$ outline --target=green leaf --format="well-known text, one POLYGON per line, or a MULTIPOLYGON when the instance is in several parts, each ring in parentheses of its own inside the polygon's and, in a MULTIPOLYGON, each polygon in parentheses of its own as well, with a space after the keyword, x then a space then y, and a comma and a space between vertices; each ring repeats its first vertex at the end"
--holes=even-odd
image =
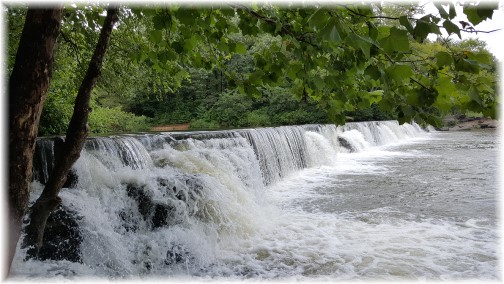
POLYGON ((183 24, 187 26, 191 26, 195 24, 196 20, 198 15, 195 12, 195 10, 189 9, 181 9, 177 12, 176 16, 179 21, 183 24))
POLYGON ((475 53, 471 52, 470 54, 469 52, 468 59, 470 59, 476 61, 477 61, 481 64, 490 64, 492 63, 492 59, 490 55, 486 53, 475 53))
POLYGON ((481 3, 477 5, 465 5, 463 9, 464 15, 465 13, 467 17, 470 22, 474 25, 476 25, 487 19, 491 19, 493 15, 494 10, 498 10, 498 2, 492 3, 493 2, 489 2, 487 3, 481 3))
POLYGON ((437 8, 439 12, 441 17, 445 19, 448 19, 449 17, 449 15, 444 8, 445 7, 442 7, 441 3, 437 2, 434 2, 435 7, 437 8))
POLYGON ((400 24, 406 28, 410 33, 412 35, 414 30, 413 27, 409 21, 407 17, 408 16, 401 16, 399 19, 400 24))
POLYGON ((476 25, 483 21, 483 20, 479 15, 477 11, 477 7, 476 6, 468 5, 463 7, 463 12, 467 17, 468 20, 474 25, 476 25))
POLYGON ((379 33, 378 30, 374 24, 370 22, 368 22, 367 25, 368 25, 369 33, 369 37, 374 40, 376 40, 378 36, 379 33))
POLYGON ((334 22, 333 24, 329 23, 323 30, 322 28, 321 34, 322 38, 327 40, 331 42, 341 42, 342 40, 337 30, 336 24, 334 22))
POLYGON ((376 90, 374 91, 368 92, 368 98, 370 105, 374 103, 377 103, 382 99, 384 91, 382 90, 376 90))
POLYGON ((483 103, 476 88, 472 87, 471 87, 468 93, 468 94, 472 101, 473 101, 479 104, 480 105, 484 104, 483 103))
POLYGON ((346 43, 356 49, 360 49, 366 57, 367 58, 371 57, 370 56, 370 49, 372 44, 370 39, 367 39, 354 33, 351 33, 346 39, 346 43))
POLYGON ((440 118, 435 116, 431 114, 425 113, 420 113, 420 117, 427 123, 435 127, 439 127, 442 125, 442 121, 440 118))
POLYGON ((310 26, 315 27, 320 30, 321 28, 322 27, 326 25, 329 18, 329 16, 326 9, 320 8, 314 12, 308 19, 308 22, 310 26))
POLYGON ((381 78, 381 74, 380 71, 377 66, 373 65, 369 65, 364 72, 364 74, 369 76, 373 79, 375 80, 379 80, 381 78))
POLYGON ((470 22, 474 25, 475 25, 479 24, 482 20, 478 14, 475 7, 469 6, 467 6, 463 8, 464 15, 465 13, 467 17, 470 22))
POLYGON ((437 65, 440 69, 441 68, 444 66, 448 66, 452 64, 453 63, 453 59, 451 55, 446 52, 441 51, 436 54, 437 65))
POLYGON ((298 61, 295 61, 290 63, 287 69, 287 76, 293 80, 294 80, 299 77, 297 73, 303 68, 302 64, 298 61))
MULTIPOLYGON (((226 43, 222 41, 217 45, 217 47, 218 49, 223 52, 226 53, 230 52, 230 46, 226 43)), ((189 51, 196 46, 197 43, 191 43, 192 45, 192 47, 186 50, 188 50, 189 51)))
POLYGON ((154 29, 156 30, 152 30, 149 35, 149 39, 153 42, 158 43, 162 41, 162 34, 161 30, 160 30, 154 29))
POLYGON ((492 18, 494 11, 498 9, 498 2, 493 2, 495 3, 489 2, 487 3, 481 3, 478 6, 477 12, 481 19, 484 20, 488 19, 492 19, 492 18))
POLYGON ((493 119, 497 119, 498 109, 500 109, 499 107, 494 104, 492 104, 482 112, 484 116, 489 117, 493 119))
POLYGON ((261 70, 259 70, 249 75, 248 80, 249 83, 255 85, 261 84, 262 82, 262 77, 264 76, 264 72, 261 70))
POLYGON ((431 18, 426 16, 417 21, 416 25, 414 29, 414 33, 413 33, 416 40, 421 43, 425 40, 430 33, 441 34, 438 26, 428 20, 431 18))
POLYGON ((450 20, 456 17, 457 15, 454 4, 451 2, 449 2, 449 16, 450 20))
POLYGON ((371 6, 358 5, 357 8, 358 11, 360 15, 371 16, 373 15, 373 10, 372 12, 371 6))
POLYGON ((455 63, 455 69, 458 71, 462 71, 470 73, 478 73, 480 69, 478 61, 462 58, 455 63))
POLYGON ((313 82, 315 86, 319 91, 325 88, 326 85, 323 79, 317 76, 318 77, 313 78, 313 82))
POLYGON ((384 50, 388 53, 391 53, 396 51, 399 52, 406 52, 410 50, 409 41, 406 30, 397 29, 396 27, 392 27, 390 30, 390 35, 380 41, 380 44, 384 50))
POLYGON ((176 51, 175 52, 180 54, 181 53, 184 51, 184 45, 182 43, 178 42, 174 42, 171 44, 172 48, 176 51))
POLYGON ((260 98, 261 96, 261 92, 256 88, 258 87, 250 85, 246 84, 248 85, 244 85, 244 90, 245 94, 246 94, 254 98, 260 98))
POLYGON ((236 43, 235 51, 240 54, 246 54, 246 46, 242 43, 236 43))
POLYGON ((185 51, 189 52, 194 49, 197 45, 198 41, 195 36, 194 36, 190 38, 185 40, 184 42, 184 46, 183 47, 185 51))
POLYGON ((445 28, 449 35, 450 35, 453 33, 457 34, 460 39, 461 39, 461 37, 460 28, 452 22, 448 20, 447 20, 443 22, 443 27, 445 28))
POLYGON ((413 74, 413 72, 411 68, 411 66, 407 65, 400 64, 396 64, 389 67, 385 70, 386 74, 395 81, 400 82, 410 78, 413 74))
POLYGON ((170 26, 171 20, 168 16, 166 16, 163 14, 158 13, 152 18, 153 24, 155 29, 159 30, 168 28, 170 26))
POLYGON ((449 77, 440 77, 437 82, 437 86, 436 84, 435 87, 439 94, 438 99, 441 97, 452 97, 457 93, 457 89, 455 85, 449 77))
POLYGON ((419 94, 416 92, 412 92, 411 94, 410 92, 406 98, 406 103, 409 105, 414 106, 418 106, 420 105, 419 94))

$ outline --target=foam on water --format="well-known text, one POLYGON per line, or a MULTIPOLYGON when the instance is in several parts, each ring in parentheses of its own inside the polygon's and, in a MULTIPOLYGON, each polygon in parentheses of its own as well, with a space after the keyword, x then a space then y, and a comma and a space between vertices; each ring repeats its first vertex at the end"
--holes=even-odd
POLYGON ((342 280, 358 279, 379 280, 437 279, 442 280, 471 279, 495 279, 494 265, 497 260, 495 246, 484 240, 497 237, 495 233, 472 225, 479 220, 470 220, 462 224, 436 220, 405 220, 401 217, 391 218, 389 213, 381 215, 379 211, 357 216, 347 215, 336 216, 332 214, 311 214, 286 210, 272 230, 235 243, 228 253, 233 257, 211 271, 212 275, 220 277, 229 275, 250 278, 305 280, 309 279, 342 280))
MULTIPOLYGON (((314 125, 213 132, 149 134, 90 139, 74 168, 79 178, 75 188, 63 189, 60 194, 64 206, 78 214, 77 222, 83 238, 81 246, 82 264, 63 261, 23 261, 26 251, 19 248, 13 267, 14 278, 52 277, 66 279, 99 278, 170 277, 189 279, 253 278, 262 279, 330 279, 334 280, 359 279, 464 279, 483 276, 494 280, 495 246, 490 240, 498 238, 485 220, 471 219, 465 221, 425 217, 387 207, 339 212, 336 207, 352 189, 347 186, 363 177, 385 177, 394 173, 386 160, 407 159, 430 155, 420 151, 410 152, 393 150, 390 146, 424 142, 432 136, 415 124, 400 125, 395 121, 380 122, 350 123, 344 126, 314 125), (139 192, 154 205, 166 209, 167 214, 158 226, 151 219, 154 213, 141 215, 142 207, 134 197, 139 192), (335 200, 331 208, 322 207, 320 200, 335 200)), ((50 140, 40 140, 38 156, 37 180, 33 182, 32 202, 39 195, 51 166, 53 153, 50 140)), ((356 188, 352 194, 360 195, 356 188)))

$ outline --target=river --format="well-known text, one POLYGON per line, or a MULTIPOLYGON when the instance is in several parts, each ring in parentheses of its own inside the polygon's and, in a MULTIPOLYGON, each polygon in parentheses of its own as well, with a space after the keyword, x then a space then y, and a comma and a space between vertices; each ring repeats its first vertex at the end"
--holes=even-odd
MULTIPOLYGON (((62 190, 63 204, 78 215, 77 222, 82 240, 79 246, 80 263, 63 260, 23 261, 25 250, 19 250, 14 263, 14 279, 54 278, 59 279, 85 279, 92 277, 107 279, 153 279, 166 278, 188 280, 440 280, 499 280, 498 164, 499 142, 495 131, 445 132, 424 131, 416 125, 399 126, 396 122, 377 123, 358 123, 344 127, 324 126, 290 127, 210 133, 165 134, 161 139, 156 135, 99 138, 89 142, 83 156, 75 166, 80 179, 76 187, 62 190), (148 196, 151 210, 143 214, 139 196, 148 196), (118 142, 128 146, 117 150, 118 142), (165 219, 158 222, 156 213, 165 219)), ((40 192, 43 169, 33 185, 32 201, 40 192)))

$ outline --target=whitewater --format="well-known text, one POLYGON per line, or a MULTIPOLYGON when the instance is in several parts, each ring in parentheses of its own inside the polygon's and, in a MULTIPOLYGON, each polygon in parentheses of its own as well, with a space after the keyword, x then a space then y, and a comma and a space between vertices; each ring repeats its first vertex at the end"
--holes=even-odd
MULTIPOLYGON (((70 216, 78 240, 71 248, 74 259, 24 260, 27 249, 19 247, 13 264, 12 277, 17 280, 49 279, 72 280, 99 279, 129 280, 134 279, 222 280, 500 280, 497 208, 497 164, 498 142, 494 131, 463 132, 437 132, 430 127, 424 130, 416 123, 399 125, 396 121, 348 123, 344 126, 312 125, 218 131, 149 133, 89 138, 73 170, 78 180, 60 192, 64 212, 70 216)), ((54 154, 53 139, 41 137, 37 144, 31 202, 37 200, 50 171, 54 154)))

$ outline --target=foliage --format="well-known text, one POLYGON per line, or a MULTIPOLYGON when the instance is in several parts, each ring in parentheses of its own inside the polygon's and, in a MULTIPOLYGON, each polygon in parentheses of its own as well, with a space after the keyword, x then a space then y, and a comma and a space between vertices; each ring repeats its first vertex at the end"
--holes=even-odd
POLYGON ((41 117, 39 129, 39 136, 45 136, 58 134, 62 134, 66 132, 73 110, 73 103, 69 103, 64 97, 59 96, 55 94, 52 94, 46 99, 41 117))
POLYGON ((231 92, 222 94, 217 102, 213 106, 210 110, 210 118, 218 123, 223 127, 243 127, 247 126, 247 118, 244 114, 252 110, 252 102, 247 98, 245 94, 243 94, 236 92, 231 92))
MULTIPOLYGON (((489 2, 480 4, 464 3, 463 11, 469 22, 456 22, 455 3, 434 3, 439 13, 425 14, 418 4, 339 3, 329 6, 294 5, 290 6, 228 4, 200 7, 194 5, 146 6, 122 7, 120 23, 114 31, 112 40, 94 96, 95 133, 103 131, 122 131, 125 127, 116 126, 103 112, 114 112, 138 126, 148 127, 147 120, 156 124, 192 122, 191 126, 249 127, 286 124, 334 122, 340 124, 347 120, 394 118, 402 122, 413 120, 438 125, 445 114, 473 111, 495 118, 499 104, 497 93, 496 61, 481 42, 472 40, 454 41, 463 37, 464 33, 477 31, 476 25, 491 18, 498 4, 489 2), (426 38, 434 33, 438 39, 432 43, 426 38), (137 119, 128 112, 142 117, 137 119)), ((103 20, 103 6, 87 4, 67 7, 67 15, 63 22, 53 82, 41 122, 41 134, 60 134, 64 129, 72 100, 103 20)), ((23 18, 23 8, 8 8, 9 32, 9 59, 13 57, 23 18)))
POLYGON ((19 6, 14 6, 9 9, 6 18, 7 22, 8 40, 7 52, 8 62, 8 73, 10 74, 14 65, 15 58, 23 27, 26 12, 26 8, 19 6))
POLYGON ((190 122, 189 127, 192 130, 212 130, 220 128, 219 124, 217 122, 213 121, 208 121, 204 119, 195 119, 190 122))
POLYGON ((271 118, 267 113, 265 109, 260 109, 249 112, 246 117, 247 121, 247 126, 254 127, 263 127, 270 126, 272 125, 271 118))
POLYGON ((109 108, 107 107, 100 107, 93 110, 90 115, 89 120, 89 125, 91 129, 92 133, 112 133, 131 132, 142 131, 149 127, 148 126, 147 118, 143 116, 136 116, 130 113, 125 112, 120 109, 120 107, 109 108))

